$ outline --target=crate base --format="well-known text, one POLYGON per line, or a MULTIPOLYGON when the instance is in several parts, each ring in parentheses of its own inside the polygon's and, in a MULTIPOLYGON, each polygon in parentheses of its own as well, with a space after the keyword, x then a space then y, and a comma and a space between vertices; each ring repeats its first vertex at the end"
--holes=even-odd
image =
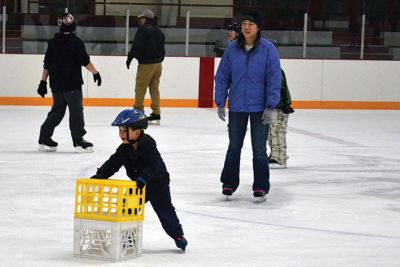
POLYGON ((112 222, 78 219, 74 219, 74 256, 102 259, 116 261, 123 260, 140 256, 142 253, 142 221, 124 222, 112 222))

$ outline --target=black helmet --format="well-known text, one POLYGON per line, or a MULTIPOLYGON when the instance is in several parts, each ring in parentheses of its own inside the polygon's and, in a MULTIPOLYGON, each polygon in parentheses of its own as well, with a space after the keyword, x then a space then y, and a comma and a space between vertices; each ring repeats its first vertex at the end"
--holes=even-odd
POLYGON ((122 126, 131 127, 135 129, 146 129, 148 126, 148 121, 146 115, 141 111, 137 109, 133 108, 134 109, 126 109, 120 112, 111 125, 114 126, 122 126))
POLYGON ((57 23, 60 28, 60 32, 67 33, 71 33, 75 31, 76 27, 76 23, 74 18, 71 14, 67 13, 62 13, 57 19, 57 23))
POLYGON ((232 24, 228 25, 227 29, 229 30, 227 31, 234 31, 239 34, 241 31, 241 25, 239 23, 235 22, 232 24))

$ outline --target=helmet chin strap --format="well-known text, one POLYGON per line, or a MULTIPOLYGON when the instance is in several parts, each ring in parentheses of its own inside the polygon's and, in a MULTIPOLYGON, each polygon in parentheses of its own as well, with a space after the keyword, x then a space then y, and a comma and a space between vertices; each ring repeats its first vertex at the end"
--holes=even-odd
POLYGON ((134 144, 138 142, 141 138, 142 136, 142 132, 144 131, 140 130, 140 133, 137 139, 138 140, 130 140, 129 137, 129 129, 130 128, 126 127, 127 135, 127 140, 130 144, 134 144))

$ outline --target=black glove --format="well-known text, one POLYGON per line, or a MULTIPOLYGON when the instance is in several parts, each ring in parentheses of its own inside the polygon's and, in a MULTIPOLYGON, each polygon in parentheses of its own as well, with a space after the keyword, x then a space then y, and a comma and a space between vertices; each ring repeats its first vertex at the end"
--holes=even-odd
POLYGON ((144 178, 140 177, 138 177, 136 181, 137 186, 140 190, 141 189, 146 185, 146 180, 144 178))
POLYGON ((290 105, 282 108, 281 107, 282 112, 286 114, 289 114, 294 113, 294 110, 290 105))
POLYGON ((127 69, 129 69, 131 62, 131 60, 127 59, 126 62, 127 69))
POLYGON ((95 83, 97 80, 97 86, 100 86, 102 81, 101 77, 99 72, 95 73, 97 74, 93 74, 93 78, 95 83))
POLYGON ((128 53, 128 56, 126 62, 127 69, 129 69, 132 59, 133 61, 133 56, 132 58, 128 53))
POLYGON ((89 178, 93 179, 107 179, 107 178, 100 174, 97 173, 89 178))
POLYGON ((43 99, 47 93, 47 82, 42 80, 41 80, 37 90, 37 92, 43 99))

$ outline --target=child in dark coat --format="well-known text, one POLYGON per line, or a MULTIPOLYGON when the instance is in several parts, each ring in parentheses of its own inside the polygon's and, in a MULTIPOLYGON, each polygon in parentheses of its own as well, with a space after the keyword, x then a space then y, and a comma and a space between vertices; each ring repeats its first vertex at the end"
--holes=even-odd
POLYGON ((170 189, 169 184, 170 180, 169 175, 164 162, 156 146, 155 140, 144 132, 148 125, 148 119, 142 111, 135 109, 126 109, 121 112, 112 123, 112 126, 119 126, 119 133, 122 143, 117 149, 115 153, 98 169, 96 174, 91 178, 104 179, 109 178, 123 166, 125 167, 127 175, 131 180, 136 181, 139 188, 146 186, 146 201, 150 202, 160 221, 164 230, 175 242, 177 247, 184 251, 188 243, 184 236, 183 230, 171 201, 170 189))

